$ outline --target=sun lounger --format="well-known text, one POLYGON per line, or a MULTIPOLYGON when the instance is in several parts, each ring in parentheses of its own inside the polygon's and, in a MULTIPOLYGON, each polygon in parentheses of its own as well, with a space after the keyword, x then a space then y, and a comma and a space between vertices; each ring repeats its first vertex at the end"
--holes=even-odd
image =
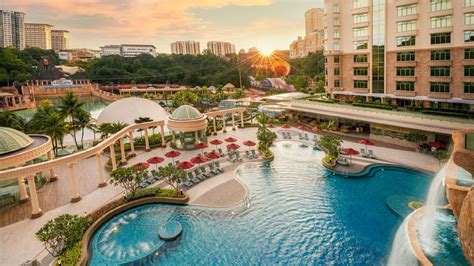
POLYGON ((317 135, 313 135, 313 139, 311 140, 316 141, 318 140, 318 136, 317 135))
POLYGON ((235 157, 237 161, 241 162, 242 160, 241 156, 240 158, 240 153, 239 152, 235 152, 235 157))
POLYGON ((258 158, 258 156, 255 151, 256 150, 252 149, 251 152, 252 157, 254 158, 258 158))
POLYGON ((368 155, 365 150, 366 149, 361 148, 360 150, 360 154, 364 157, 368 157, 368 155))
POLYGON ((368 155, 366 155, 370 158, 376 158, 376 156, 374 154, 373 150, 368 150, 368 155))
POLYGON ((175 165, 178 165, 180 162, 180 160, 175 160, 175 165))
POLYGON ((204 180, 208 177, 205 176, 201 173, 199 171, 196 167, 194 170, 195 178, 196 178, 200 180, 204 180))
POLYGON ((249 150, 246 150, 245 153, 244 157, 246 158, 250 158, 248 159, 252 158, 249 150))
POLYGON ((292 133, 288 132, 288 139, 292 139, 291 134, 292 133))
POLYGON ((224 170, 220 165, 218 161, 215 161, 214 163, 215 169, 216 169, 221 172, 224 172, 224 170))
POLYGON ((194 176, 193 172, 188 172, 188 174, 189 180, 195 184, 199 184, 197 183, 201 182, 202 179, 198 178, 199 177, 194 176))
POLYGON ((168 163, 168 166, 172 167, 174 165, 171 163, 172 162, 168 163))
POLYGON ((305 140, 309 140, 309 137, 307 133, 305 133, 305 140))
POLYGON ((203 175, 207 177, 209 177, 213 174, 207 172, 204 168, 204 167, 201 166, 197 168, 199 169, 198 171, 203 175))
POLYGON ((234 155, 230 153, 226 154, 228 155, 228 160, 233 163, 235 163, 237 161, 234 156, 234 155))
POLYGON ((345 158, 340 158, 336 161, 337 163, 338 164, 344 166, 349 166, 349 164, 345 158))
POLYGON ((192 172, 188 172, 188 179, 183 182, 183 185, 188 188, 192 187, 195 183, 192 180, 191 175, 192 177, 192 172))
POLYGON ((215 168, 213 164, 211 162, 208 166, 210 170, 210 171, 216 175, 220 174, 221 172, 215 168))
POLYGON ((220 147, 219 149, 218 147, 218 151, 221 157, 225 155, 225 154, 220 147))
POLYGON ((300 131, 299 135, 299 139, 302 140, 304 139, 304 136, 300 131))

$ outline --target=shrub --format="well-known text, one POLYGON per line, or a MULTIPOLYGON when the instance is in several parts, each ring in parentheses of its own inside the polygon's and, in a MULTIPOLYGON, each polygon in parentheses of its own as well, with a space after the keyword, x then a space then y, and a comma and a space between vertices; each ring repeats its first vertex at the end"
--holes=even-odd
POLYGON ((122 167, 115 170, 111 172, 110 177, 110 183, 116 186, 120 186, 126 190, 126 194, 131 194, 132 197, 139 187, 139 184, 148 177, 148 171, 146 170, 140 171, 142 170, 136 170, 132 168, 128 167, 122 167))
POLYGON ((393 106, 377 103, 352 103, 353 106, 360 107, 372 108, 388 110, 393 110, 394 108, 393 106))
POLYGON ((46 249, 52 256, 56 257, 63 254, 66 250, 71 249, 80 241, 85 231, 91 223, 90 218, 76 215, 65 214, 57 217, 49 221, 38 231, 36 233, 37 238, 42 242, 46 249))
POLYGON ((146 197, 160 196, 161 189, 156 187, 151 187, 153 188, 146 188, 138 191, 134 194, 133 195, 129 195, 127 198, 129 201, 138 199, 146 197))
MULTIPOLYGON (((156 134, 149 135, 149 144, 151 145, 155 145, 162 144, 161 138, 161 134, 159 133, 154 133, 156 134)), ((145 137, 143 136, 139 137, 135 137, 134 140, 134 144, 137 145, 141 145, 141 146, 145 145, 145 137)))
POLYGON ((58 257, 58 260, 55 265, 78 265, 81 255, 81 251, 82 241, 78 241, 72 248, 66 250, 63 254, 58 257))
POLYGON ((161 189, 159 195, 159 196, 164 197, 180 197, 180 196, 175 190, 171 189, 161 189))

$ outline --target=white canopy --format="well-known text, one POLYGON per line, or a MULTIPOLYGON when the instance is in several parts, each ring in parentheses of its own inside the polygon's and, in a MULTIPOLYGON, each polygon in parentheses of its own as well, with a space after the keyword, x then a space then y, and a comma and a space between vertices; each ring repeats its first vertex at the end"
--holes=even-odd
POLYGON ((121 122, 126 123, 130 125, 135 123, 134 121, 140 117, 147 117, 155 121, 166 120, 167 116, 169 115, 164 108, 154 101, 142 98, 133 97, 129 97, 114 102, 107 106, 100 114, 97 119, 97 125, 108 123, 121 122))

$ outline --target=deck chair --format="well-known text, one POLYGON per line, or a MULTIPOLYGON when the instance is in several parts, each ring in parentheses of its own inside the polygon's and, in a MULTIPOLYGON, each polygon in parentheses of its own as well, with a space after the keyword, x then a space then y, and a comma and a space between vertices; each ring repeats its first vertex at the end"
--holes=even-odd
POLYGON ((370 158, 376 158, 376 156, 374 154, 373 150, 368 150, 368 152, 367 156, 370 158))
POLYGON ((224 169, 221 167, 219 162, 217 161, 215 161, 214 164, 216 169, 221 172, 224 172, 224 169))

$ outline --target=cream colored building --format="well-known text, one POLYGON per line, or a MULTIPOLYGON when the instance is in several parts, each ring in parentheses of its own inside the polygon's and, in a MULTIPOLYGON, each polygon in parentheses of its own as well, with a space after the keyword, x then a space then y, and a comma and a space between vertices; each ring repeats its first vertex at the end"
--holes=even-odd
POLYGON ((26 47, 35 47, 43 49, 52 49, 52 43, 51 29, 53 26, 49 24, 37 23, 25 23, 25 33, 26 47))
POLYGON ((52 49, 56 51, 68 49, 70 48, 70 32, 66 30, 52 30, 51 33, 51 41, 52 49))
POLYGON ((355 96, 365 96, 377 98, 390 97, 392 102, 402 107, 416 104, 425 107, 469 110, 474 103, 474 0, 403 0, 399 1, 379 0, 325 0, 325 44, 326 66, 326 89, 336 98, 343 100, 351 100, 355 96))
POLYGON ((300 36, 294 41, 290 44, 290 58, 301 58, 306 56, 310 53, 314 53, 315 52, 323 49, 324 31, 324 10, 321 8, 313 8, 306 11, 305 14, 305 36, 303 37, 300 36))
POLYGON ((0 10, 0 47, 15 47, 16 49, 23 50, 25 47, 25 27, 24 23, 25 19, 25 13, 21 12, 12 11, 4 10, 0 10))
POLYGON ((184 55, 188 54, 193 55, 197 55, 201 53, 200 47, 200 43, 195 41, 179 41, 171 43, 171 52, 174 54, 180 54, 184 55))
POLYGON ((208 49, 211 53, 221 57, 226 55, 229 54, 235 54, 235 45, 228 42, 212 41, 211 41, 207 43, 207 47, 208 49))

